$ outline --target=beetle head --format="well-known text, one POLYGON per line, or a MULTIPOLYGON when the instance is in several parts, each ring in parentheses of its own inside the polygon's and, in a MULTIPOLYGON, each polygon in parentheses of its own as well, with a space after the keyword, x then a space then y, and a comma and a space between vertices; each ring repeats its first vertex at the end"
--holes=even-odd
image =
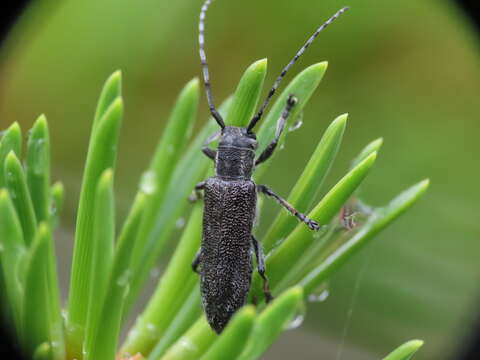
POLYGON ((233 148, 246 149, 254 151, 257 147, 257 142, 255 134, 252 132, 250 132, 245 128, 229 126, 224 126, 226 127, 222 129, 221 136, 219 143, 219 148, 233 148))

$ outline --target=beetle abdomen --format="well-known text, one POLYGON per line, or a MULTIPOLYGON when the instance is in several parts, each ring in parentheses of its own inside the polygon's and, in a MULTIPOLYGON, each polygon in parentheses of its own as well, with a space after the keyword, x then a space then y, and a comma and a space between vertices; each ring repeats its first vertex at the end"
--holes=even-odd
POLYGON ((203 223, 202 253, 201 260, 201 289, 203 304, 208 321, 213 329, 218 333, 222 331, 231 317, 245 302, 250 286, 252 270, 251 251, 251 236, 255 213, 256 199, 256 193, 255 184, 251 181, 242 180, 234 181, 227 181, 212 177, 206 181, 205 190, 205 207, 203 223))

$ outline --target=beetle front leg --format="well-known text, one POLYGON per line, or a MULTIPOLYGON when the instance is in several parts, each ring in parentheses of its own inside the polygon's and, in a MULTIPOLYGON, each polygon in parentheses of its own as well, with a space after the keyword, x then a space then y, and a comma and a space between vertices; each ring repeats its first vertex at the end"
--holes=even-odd
POLYGON ((252 234, 251 238, 257 262, 257 266, 258 272, 262 278, 264 283, 263 288, 266 303, 269 303, 273 298, 270 291, 268 278, 265 273, 265 259, 262 248, 260 244, 252 234))
POLYGON ((220 132, 216 132, 208 137, 205 141, 202 146, 202 152, 208 157, 213 160, 215 160, 217 152, 209 147, 210 144, 219 138, 220 134, 220 132))
POLYGON ((274 198, 278 203, 288 210, 291 214, 295 216, 301 221, 305 223, 311 230, 318 231, 320 227, 319 228, 319 224, 302 213, 301 213, 285 200, 278 195, 274 193, 271 189, 264 185, 257 185, 257 191, 265 194, 269 196, 274 198))
POLYGON ((205 186, 205 181, 201 181, 203 182, 198 183, 195 187, 188 199, 191 202, 195 202, 203 197, 202 196, 201 190, 204 190, 205 186))
POLYGON ((297 102, 297 99, 292 95, 290 95, 287 101, 286 107, 277 123, 276 129, 275 136, 274 140, 270 143, 255 161, 255 165, 258 165, 264 162, 270 158, 277 146, 281 135, 285 127, 286 122, 289 116, 291 111, 297 102))

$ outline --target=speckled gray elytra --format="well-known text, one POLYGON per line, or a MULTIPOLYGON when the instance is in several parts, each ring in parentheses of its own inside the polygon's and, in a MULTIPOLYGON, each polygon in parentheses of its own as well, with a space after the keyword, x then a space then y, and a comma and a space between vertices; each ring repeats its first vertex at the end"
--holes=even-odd
POLYGON ((199 49, 207 98, 211 114, 220 127, 220 131, 207 138, 202 148, 203 153, 215 162, 215 176, 197 184, 190 200, 197 200, 204 193, 203 233, 201 247, 192 264, 193 270, 199 272, 201 279, 200 284, 203 305, 207 320, 214 331, 221 333, 234 313, 245 304, 251 283, 252 269, 252 248, 256 257, 258 271, 264 282, 263 290, 266 302, 272 300, 265 269, 264 255, 261 246, 252 233, 255 217, 257 193, 262 193, 273 198, 312 230, 319 230, 319 224, 298 211, 286 201, 266 186, 257 184, 251 179, 255 167, 270 158, 276 147, 287 120, 297 101, 294 95, 290 95, 277 125, 274 139, 256 159, 255 156, 257 143, 253 128, 260 119, 283 78, 287 72, 315 39, 322 30, 349 8, 342 8, 321 26, 317 30, 282 71, 256 115, 251 120, 246 128, 226 126, 221 116, 214 106, 204 45, 204 28, 206 13, 213 0, 206 0, 201 10, 199 26, 199 49), (219 138, 217 150, 210 149, 209 145, 219 138))

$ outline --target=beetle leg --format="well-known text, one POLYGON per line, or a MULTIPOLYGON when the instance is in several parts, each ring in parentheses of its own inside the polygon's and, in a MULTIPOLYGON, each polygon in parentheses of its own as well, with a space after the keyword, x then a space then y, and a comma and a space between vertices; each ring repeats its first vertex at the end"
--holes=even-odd
POLYGON ((206 146, 205 146, 203 147, 202 148, 202 152, 208 157, 213 160, 215 160, 216 155, 216 151, 206 146))
POLYGON ((252 243, 256 257, 257 263, 258 274, 262 277, 264 285, 263 288, 266 303, 269 303, 273 298, 270 291, 269 286, 269 282, 267 277, 265 273, 265 259, 262 248, 256 238, 252 235, 251 237, 252 243))
POLYGON ((200 265, 201 259, 201 249, 199 249, 196 254, 193 261, 192 262, 192 270, 198 274, 199 274, 198 267, 200 265))
POLYGON ((220 135, 220 133, 219 131, 209 136, 205 141, 202 146, 202 152, 208 157, 213 160, 215 160, 216 156, 216 151, 210 148, 209 147, 210 144, 216 140, 217 140, 220 135))
POLYGON ((276 128, 275 137, 269 145, 265 149, 255 161, 255 165, 259 165, 270 158, 276 148, 281 135, 285 127, 286 121, 288 118, 292 109, 295 105, 297 103, 297 99, 292 95, 290 95, 287 101, 287 104, 281 116, 277 122, 276 128))
POLYGON ((205 181, 201 181, 203 182, 198 183, 195 187, 188 199, 191 202, 195 202, 203 197, 202 196, 201 190, 204 190, 205 186, 205 181))
POLYGON ((257 191, 261 192, 269 196, 274 198, 278 203, 288 210, 291 214, 295 216, 301 221, 305 223, 311 230, 318 231, 320 227, 319 228, 319 224, 294 208, 294 207, 285 200, 278 195, 274 193, 271 189, 264 185, 257 185, 257 191))

